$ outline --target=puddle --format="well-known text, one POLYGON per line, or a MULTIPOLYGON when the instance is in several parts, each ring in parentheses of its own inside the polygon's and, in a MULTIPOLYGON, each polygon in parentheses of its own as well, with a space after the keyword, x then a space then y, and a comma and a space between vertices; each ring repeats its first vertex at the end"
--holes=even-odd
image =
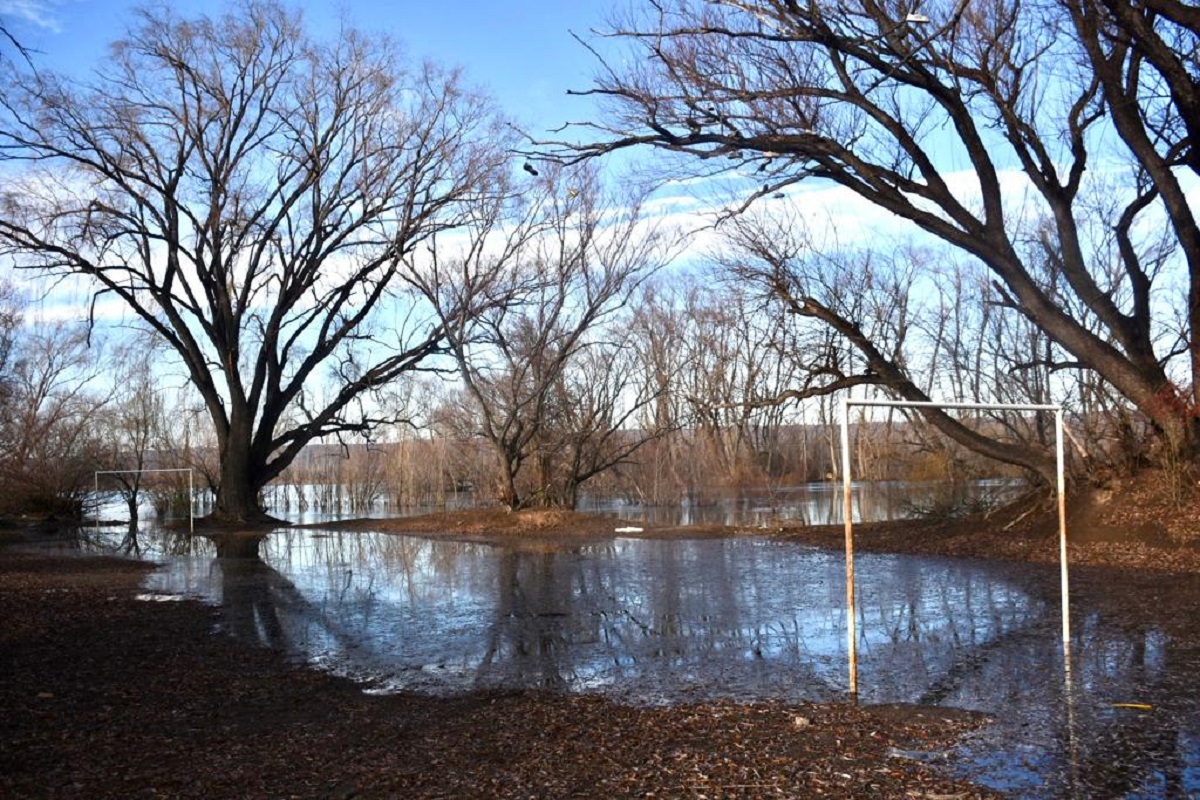
MULTIPOLYGON (((844 701, 847 687, 843 569, 841 555, 754 538, 671 541, 622 539, 552 552, 524 552, 501 547, 396 536, 291 530, 271 535, 262 564, 222 564, 203 556, 173 558, 146 582, 146 592, 156 598, 198 596, 223 606, 226 629, 234 635, 361 681, 373 693, 407 690, 447 694, 480 688, 533 688, 606 694, 624 702, 647 704, 726 698, 844 701)), ((860 702, 917 703, 983 711, 996 720, 949 755, 949 768, 1016 797, 1200 797, 1200 587, 1194 579, 1162 578, 1160 584, 1131 588, 1111 579, 1076 580, 1070 678, 1063 663, 1056 569, 918 557, 864 555, 857 560, 860 702)))

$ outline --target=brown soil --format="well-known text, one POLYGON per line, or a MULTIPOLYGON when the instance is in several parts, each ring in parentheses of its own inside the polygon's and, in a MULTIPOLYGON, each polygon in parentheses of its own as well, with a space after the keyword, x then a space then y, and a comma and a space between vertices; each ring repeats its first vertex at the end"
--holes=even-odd
POLYGON ((408 694, 368 697, 347 681, 286 663, 281 654, 240 644, 215 631, 221 612, 189 602, 141 602, 135 598, 145 565, 115 560, 0 550, 0 791, 2 797, 130 798, 135 797, 402 797, 406 798, 629 797, 989 797, 987 793, 945 778, 926 765, 890 755, 888 749, 941 749, 983 720, 961 712, 905 707, 712 703, 661 708, 634 708, 595 697, 493 692, 441 699, 408 694))

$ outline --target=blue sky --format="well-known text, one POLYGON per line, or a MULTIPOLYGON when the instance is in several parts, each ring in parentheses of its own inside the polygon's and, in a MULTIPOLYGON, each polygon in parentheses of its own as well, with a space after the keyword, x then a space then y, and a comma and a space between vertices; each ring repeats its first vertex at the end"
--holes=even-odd
MULTIPOLYGON (((472 83, 489 88, 507 113, 535 129, 555 126, 570 119, 586 118, 592 107, 587 99, 566 97, 566 90, 587 88, 596 65, 593 57, 570 35, 571 30, 586 38, 590 28, 603 27, 605 12, 614 5, 606 2, 559 0, 459 0, 452 2, 429 2, 425 0, 334 0, 300 3, 312 32, 333 29, 342 12, 358 28, 383 31, 403 42, 410 54, 464 67, 472 83)), ((13 34, 36 53, 37 63, 73 73, 89 70, 104 56, 108 43, 122 36, 136 4, 135 0, 0 0, 0 16, 13 34)), ((173 0, 170 4, 185 15, 218 14, 229 5, 215 0, 173 0)))
MULTIPOLYGON (((336 31, 343 16, 358 28, 385 32, 403 43, 411 55, 465 68, 469 81, 490 90, 505 111, 535 137, 566 122, 601 118, 591 99, 567 96, 568 89, 587 89, 600 64, 572 35, 572 31, 604 50, 605 42, 591 37, 591 29, 605 29, 608 15, 634 0, 456 0, 452 3, 414 0, 282 0, 303 7, 310 31, 319 36, 336 31)), ((0 0, 0 19, 32 51, 40 64, 70 73, 85 74, 103 58, 109 43, 123 36, 139 0, 0 0)), ((911 226, 827 183, 812 182, 788 191, 788 205, 794 202, 813 226, 834 232, 842 245, 869 237, 913 235, 911 226)), ((660 214, 701 212, 759 187, 735 184, 729 195, 724 183, 699 181, 663 186, 658 193, 660 214)), ((231 4, 218 0, 157 0, 168 3, 182 15, 221 14, 231 4)), ((639 153, 608 160, 619 170, 638 157, 653 158, 659 154, 639 153)), ((971 175, 962 176, 965 196, 972 195, 971 175)), ((960 165, 948 164, 951 180, 960 165)), ((697 223, 694 216, 684 220, 689 228, 697 223)))

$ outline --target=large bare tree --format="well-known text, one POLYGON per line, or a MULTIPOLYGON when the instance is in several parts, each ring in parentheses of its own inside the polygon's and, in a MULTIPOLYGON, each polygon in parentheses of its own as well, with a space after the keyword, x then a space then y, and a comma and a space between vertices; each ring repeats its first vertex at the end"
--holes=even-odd
MULTIPOLYGON (((446 277, 424 269, 423 245, 505 193, 504 130, 488 100, 465 86, 459 75, 426 63, 406 63, 387 40, 348 28, 327 42, 309 37, 298 13, 266 0, 249 3, 219 18, 182 19, 162 5, 140 13, 131 31, 86 83, 43 72, 13 73, 1 94, 0 152, 10 176, 0 208, 0 245, 18 265, 51 274, 82 276, 94 286, 97 300, 116 297, 175 351, 200 395, 215 428, 220 454, 220 482, 216 518, 238 523, 262 519, 257 493, 313 439, 366 430, 385 419, 369 395, 389 381, 422 365, 438 348, 443 330, 417 299, 446 277), (335 391, 317 397, 313 379, 334 376, 335 391)), ((452 280, 471 284, 486 277, 461 271, 452 280)))
MULTIPOLYGON (((608 99, 611 114, 586 126, 594 136, 589 143, 565 142, 560 153, 570 160, 640 146, 682 155, 687 172, 737 173, 752 182, 747 203, 803 180, 822 179, 844 187, 984 264, 1000 304, 1033 322, 1056 345, 1043 368, 1092 370, 1149 419, 1165 452, 1193 458, 1200 447, 1200 236, 1184 178, 1198 169, 1194 135, 1200 125, 1200 18, 1191 4, 1168 0, 1131 3, 1118 0, 929 0, 651 0, 616 25, 615 34, 636 52, 605 67, 591 93, 608 99), (1165 225, 1169 239, 1147 234, 1165 225)), ((862 334, 861 320, 840 317, 790 279, 775 285, 790 310, 822 318, 858 346, 869 364, 871 381, 908 400, 926 399, 920 386, 862 334)), ((947 433, 964 434, 943 417, 947 433)))

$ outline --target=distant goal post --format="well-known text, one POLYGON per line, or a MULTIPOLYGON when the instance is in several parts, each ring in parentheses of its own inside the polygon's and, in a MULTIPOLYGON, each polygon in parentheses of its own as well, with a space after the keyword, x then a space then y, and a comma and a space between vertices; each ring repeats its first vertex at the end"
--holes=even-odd
MULTIPOLYGON (((99 503, 99 496, 100 492, 99 483, 100 475, 126 475, 160 473, 186 473, 188 477, 188 489, 189 533, 194 534, 194 468, 157 468, 155 469, 111 470, 100 470, 94 472, 94 488, 97 504, 99 503)), ((97 505, 96 522, 96 528, 99 528, 99 514, 97 505)))
POLYGON ((852 480, 849 427, 850 421, 849 407, 930 408, 949 410, 990 410, 1045 413, 1053 412, 1055 416, 1056 483, 1059 541, 1063 655, 1065 670, 1070 671, 1070 643, 1069 582, 1065 494, 1064 447, 1064 426, 1063 407, 1058 404, 1000 404, 956 402, 875 400, 842 398, 840 406, 840 438, 842 461, 843 507, 845 538, 847 623, 850 695, 856 696, 858 692, 856 610, 854 562, 852 480))

